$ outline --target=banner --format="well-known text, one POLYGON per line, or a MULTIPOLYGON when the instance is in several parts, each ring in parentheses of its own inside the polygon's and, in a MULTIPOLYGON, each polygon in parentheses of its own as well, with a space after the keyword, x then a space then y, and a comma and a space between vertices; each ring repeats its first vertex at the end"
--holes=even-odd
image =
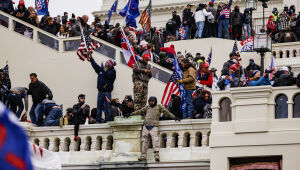
POLYGON ((254 52, 254 48, 253 50, 254 46, 254 41, 253 36, 251 37, 247 39, 246 39, 240 43, 242 46, 241 54, 243 52, 254 52))
POLYGON ((49 15, 48 8, 48 6, 49 0, 35 0, 36 9, 37 11, 37 15, 49 15))

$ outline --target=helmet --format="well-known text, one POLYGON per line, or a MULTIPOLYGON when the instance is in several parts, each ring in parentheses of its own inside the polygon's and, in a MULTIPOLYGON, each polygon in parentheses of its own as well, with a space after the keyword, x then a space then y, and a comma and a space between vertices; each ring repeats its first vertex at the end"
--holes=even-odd
POLYGON ((153 107, 157 105, 157 98, 155 96, 151 96, 148 101, 150 106, 153 107), (155 103, 153 106, 152 104, 151 106, 150 101, 154 101, 155 103))

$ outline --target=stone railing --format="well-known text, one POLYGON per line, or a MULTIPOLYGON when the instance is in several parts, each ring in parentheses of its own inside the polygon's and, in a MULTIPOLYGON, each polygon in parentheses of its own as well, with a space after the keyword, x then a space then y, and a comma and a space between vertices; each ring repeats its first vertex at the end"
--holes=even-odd
MULTIPOLYGON (((81 42, 81 37, 59 38, 41 29, 21 20, 17 18, 0 11, 0 28, 5 28, 11 32, 18 33, 21 35, 30 39, 35 43, 42 44, 60 53, 72 52, 75 53, 79 46, 81 42)), ((123 56, 122 49, 112 44, 97 38, 93 36, 90 37, 96 42, 100 42, 102 45, 102 47, 95 50, 96 52, 115 60, 117 63, 126 64, 126 62, 123 56)), ((167 83, 172 73, 171 71, 152 62, 150 62, 152 72, 154 78, 159 80, 165 83, 167 83)))
MULTIPOLYGON (((29 124, 22 124, 28 133, 31 142, 46 149, 57 153, 61 158, 63 164, 90 163, 94 163, 98 161, 107 162, 132 161, 136 161, 141 151, 141 134, 143 121, 140 116, 133 116, 126 119, 119 117, 115 118, 115 121, 103 124, 80 125, 79 138, 76 143, 73 139, 74 137, 74 126, 54 127, 34 127, 29 124), (87 157, 78 161, 69 159, 84 155, 87 157), (68 160, 66 157, 68 154, 68 160)), ((210 128, 211 120, 205 119, 201 120, 183 120, 180 122, 175 122, 174 120, 166 121, 161 121, 159 127, 160 152, 162 161, 191 160, 209 160, 209 144, 210 128)), ((153 159, 153 155, 149 151, 149 160, 153 159)))
POLYGON ((300 97, 299 88, 295 86, 276 87, 266 86, 256 86, 258 87, 233 88, 227 91, 217 92, 213 93, 214 98, 212 106, 213 110, 212 130, 214 134, 216 131, 223 132, 228 131, 238 133, 271 131, 281 129, 279 130, 298 128, 299 119, 300 115, 300 97))
POLYGON ((290 43, 283 43, 273 44, 272 49, 273 47, 273 53, 272 51, 273 56, 277 59, 292 58, 300 58, 300 52, 299 48, 300 46, 300 42, 292 42, 290 43))

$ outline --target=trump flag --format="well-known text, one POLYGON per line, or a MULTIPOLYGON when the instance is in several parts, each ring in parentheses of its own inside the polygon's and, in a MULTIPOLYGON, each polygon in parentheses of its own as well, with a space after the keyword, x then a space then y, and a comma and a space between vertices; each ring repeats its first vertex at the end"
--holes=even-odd
POLYGON ((18 125, 18 120, 14 114, 5 107, 3 103, 0 102, 0 169, 3 170, 20 170, 18 169, 27 170, 33 170, 33 168, 30 157, 30 153, 27 136, 26 133, 21 126, 18 125))
POLYGON ((48 8, 48 6, 49 0, 35 0, 35 4, 37 12, 37 15, 49 15, 48 8))

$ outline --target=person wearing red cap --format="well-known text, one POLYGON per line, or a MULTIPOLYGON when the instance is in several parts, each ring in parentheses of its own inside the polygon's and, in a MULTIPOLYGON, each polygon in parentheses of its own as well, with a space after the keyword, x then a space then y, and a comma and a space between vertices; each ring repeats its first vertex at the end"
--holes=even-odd
POLYGON ((273 15, 270 15, 266 26, 267 28, 267 32, 270 36, 271 34, 272 39, 275 39, 276 30, 276 26, 273 15))
POLYGON ((116 62, 110 59, 105 62, 105 66, 101 65, 100 67, 95 61, 92 56, 90 59, 91 64, 98 76, 97 87, 98 91, 97 108, 97 117, 96 119, 97 123, 103 123, 108 121, 112 121, 113 118, 111 112, 111 107, 107 100, 111 100, 111 92, 112 92, 114 88, 114 84, 116 77, 116 71, 113 66, 116 66, 116 62), (102 112, 104 108, 104 104, 106 106, 105 119, 105 121, 103 122, 102 117, 102 112))
POLYGON ((210 72, 209 69, 209 65, 208 63, 204 63, 202 64, 202 68, 199 72, 198 75, 198 79, 197 79, 200 83, 200 84, 208 87, 212 87, 213 81, 213 76, 210 72))
POLYGON ((233 64, 229 67, 229 69, 228 73, 221 76, 219 82, 217 84, 221 91, 222 90, 229 90, 229 88, 235 87, 239 87, 241 82, 239 77, 236 77, 236 73, 239 69, 239 64, 237 63, 233 64))
MULTIPOLYGON (((25 6, 24 0, 20 0, 18 5, 18 9, 13 12, 13 16, 17 17, 17 18, 22 20, 25 21, 26 21, 29 15, 29 13, 25 6)), ((17 28, 18 23, 16 26, 17 28)))
MULTIPOLYGON (((240 58, 240 53, 238 52, 234 52, 230 53, 230 60, 228 60, 228 61, 224 63, 223 68, 221 71, 222 75, 227 75, 229 71, 229 67, 233 65, 234 64, 239 64, 240 58)), ((239 65, 239 69, 236 71, 235 72, 235 76, 240 78, 243 73, 243 69, 242 66, 239 65)))
POLYGON ((140 110, 141 108, 145 107, 147 103, 148 89, 148 83, 149 81, 152 77, 152 73, 150 65, 148 63, 150 60, 150 55, 148 54, 144 54, 142 60, 138 60, 134 65, 133 70, 133 75, 132 75, 134 87, 133 89, 134 97, 134 109, 136 110, 140 110))
POLYGON ((13 4, 12 0, 1 0, 0 3, 0 10, 9 14, 13 14, 12 13, 14 10, 13 4))

